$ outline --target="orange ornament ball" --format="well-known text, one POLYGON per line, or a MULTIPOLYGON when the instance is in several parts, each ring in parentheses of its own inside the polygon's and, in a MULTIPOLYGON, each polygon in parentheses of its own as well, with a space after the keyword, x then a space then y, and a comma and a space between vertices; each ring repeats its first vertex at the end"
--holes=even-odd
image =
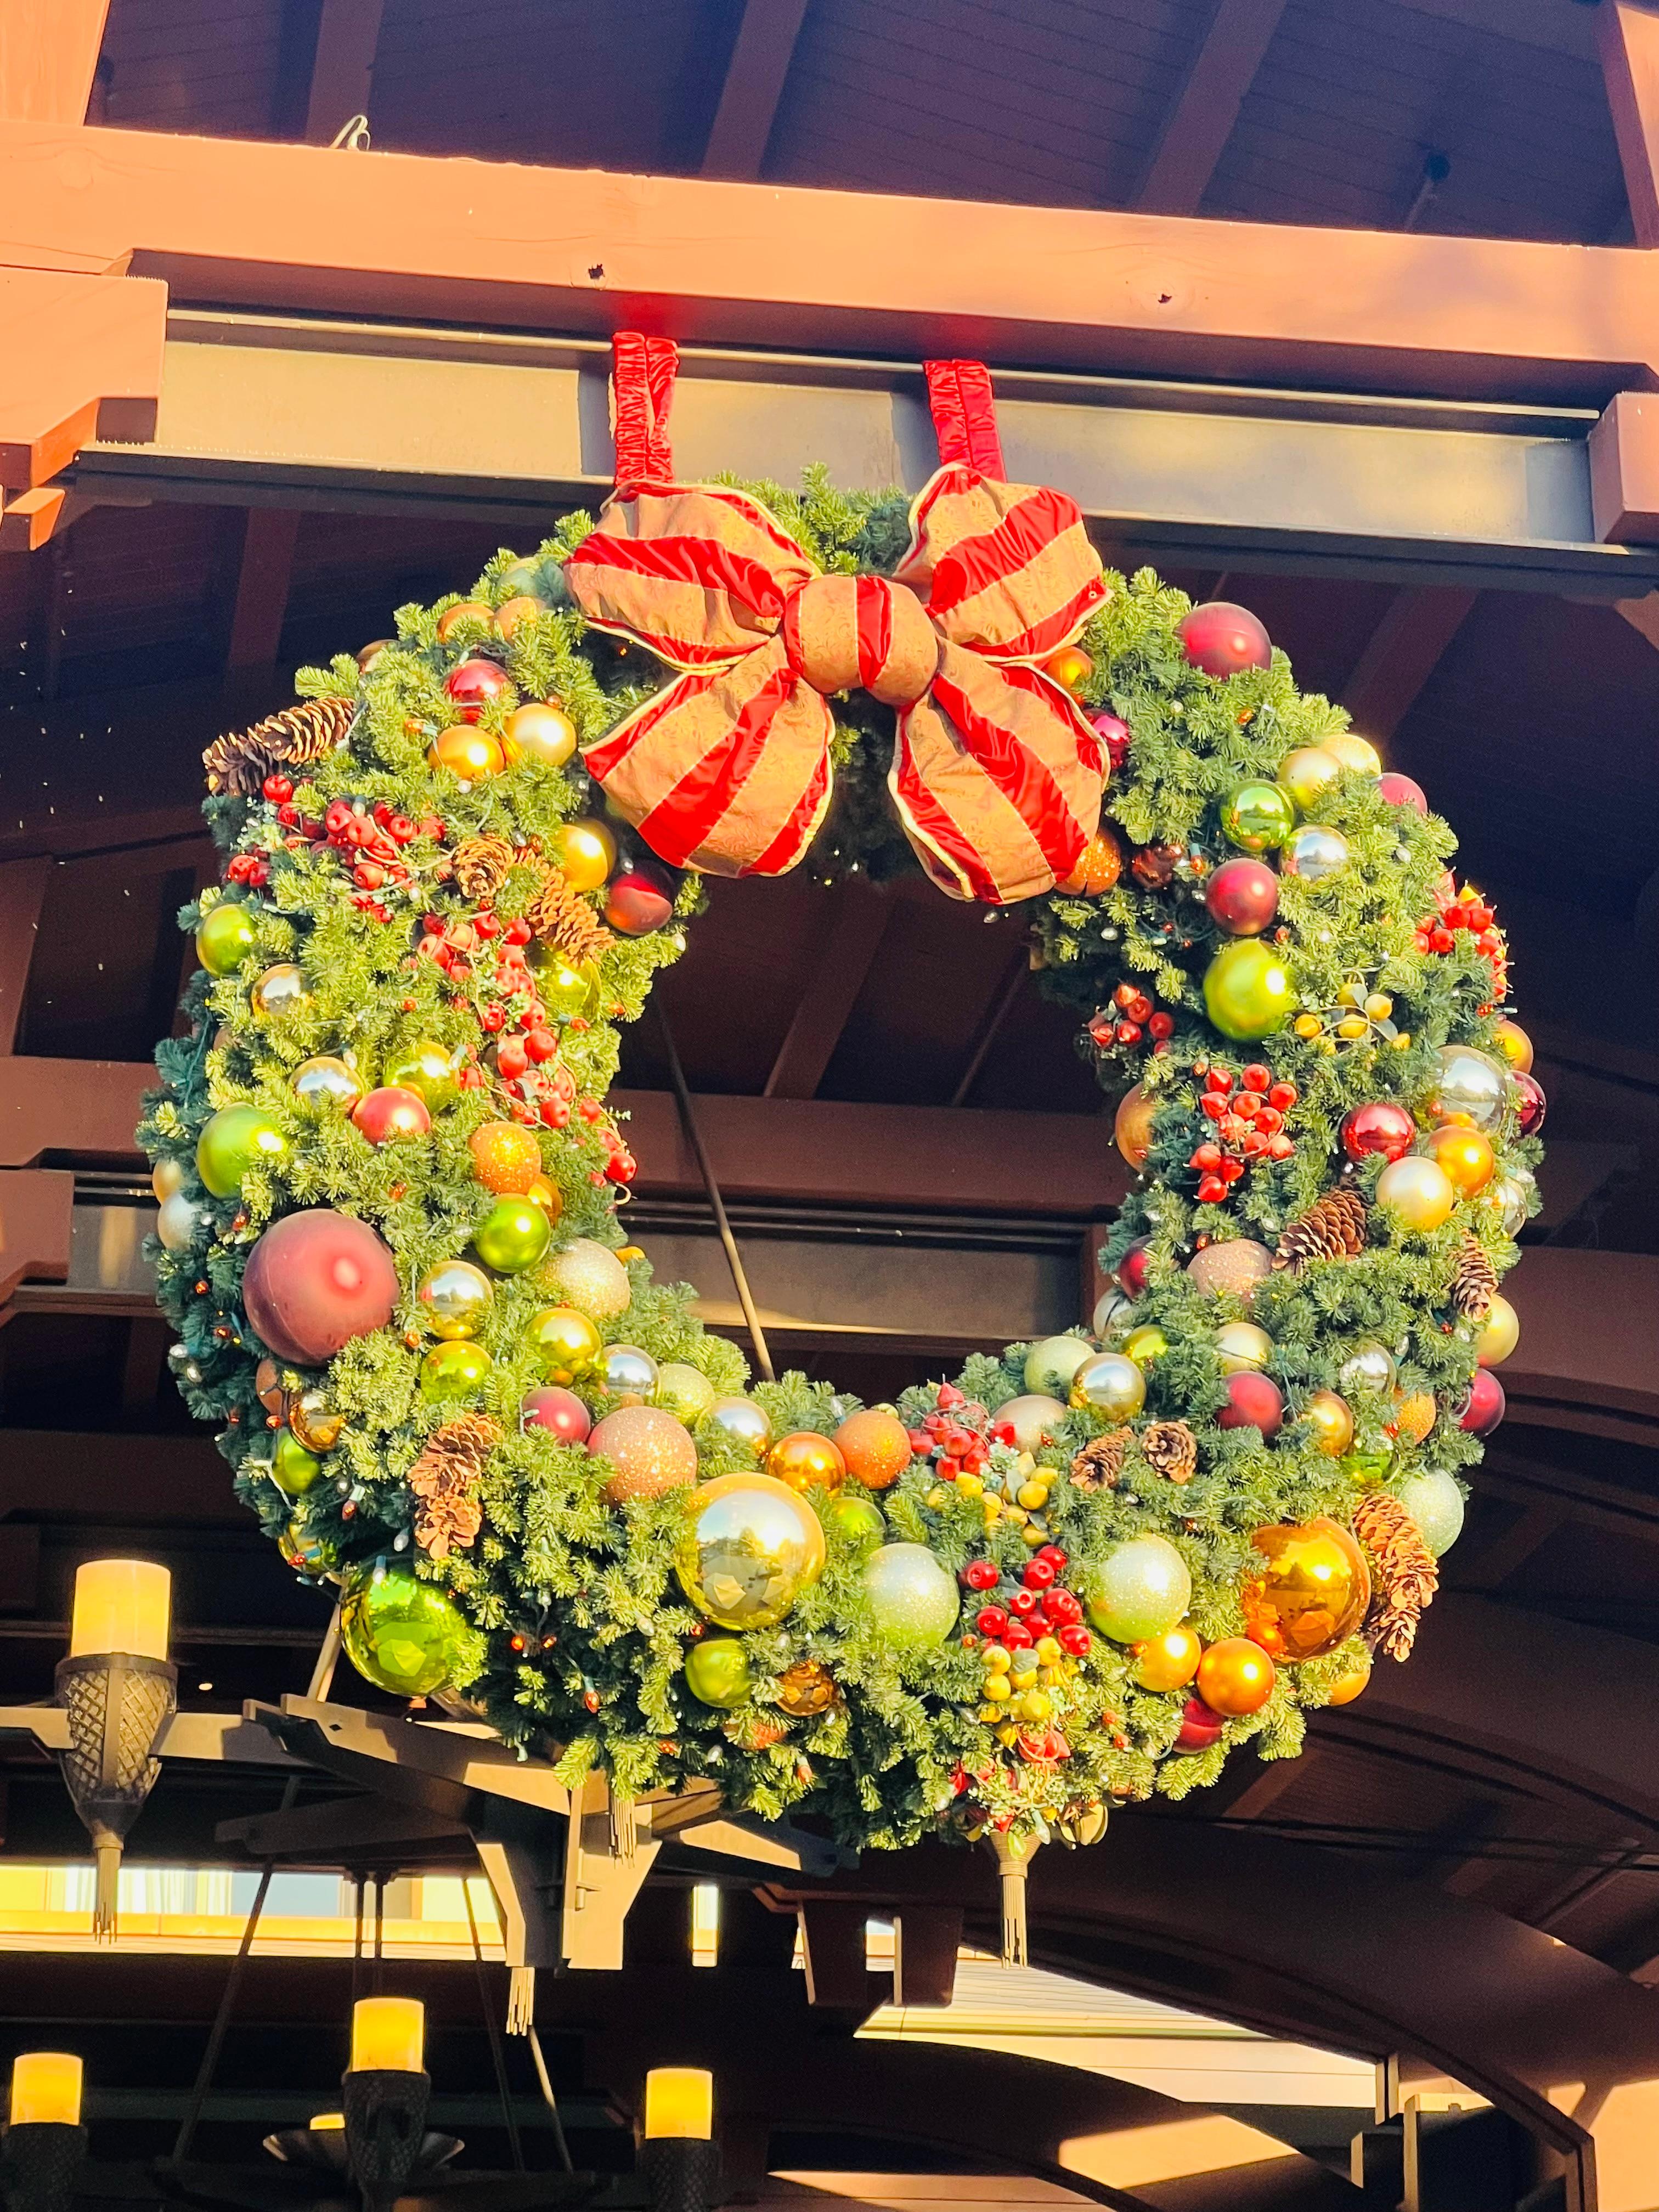
POLYGON ((1127 1093, 1117 1108, 1113 1137, 1121 1157, 1132 1169, 1138 1170, 1143 1166, 1152 1149, 1153 1117, 1156 1110, 1155 1102, 1138 1084, 1127 1093))
POLYGON ((1531 1073, 1534 1062, 1534 1050, 1532 1040, 1518 1023, 1507 1017, 1499 1020, 1495 1026, 1495 1039, 1504 1058, 1516 1072, 1522 1073, 1531 1073))
POLYGON ((495 629, 502 638, 510 640, 521 624, 545 611, 541 601, 529 595, 520 595, 506 600, 495 610, 493 620, 495 629))
POLYGON ((1177 1624, 1158 1637, 1131 1647, 1130 1656, 1132 1677, 1140 1687, 1152 1692, 1166 1692, 1185 1688, 1198 1673, 1204 1650, 1197 1633, 1185 1624, 1177 1624))
POLYGON ((1334 1706, 1346 1705, 1358 1698, 1369 1685, 1372 1670, 1370 1659, 1367 1656, 1361 1660, 1357 1660, 1331 1685, 1328 1702, 1334 1706))
POLYGON ((470 725, 459 725, 441 732, 428 748, 428 759, 432 768, 447 769, 464 781, 474 782, 501 774, 507 765, 505 751, 495 738, 470 725))
POLYGON ((1268 1700, 1276 1682, 1276 1671, 1273 1660, 1260 1644, 1245 1637, 1225 1638, 1206 1648, 1198 1667, 1196 1680, 1197 1695, 1213 1711, 1231 1717, 1257 1712, 1268 1700))
POLYGON ((463 600, 443 612, 436 620, 436 635, 440 642, 446 642, 463 621, 476 621, 487 626, 492 622, 492 610, 483 602, 473 600, 463 600))
POLYGON ((1056 886, 1063 892, 1099 896, 1116 884, 1121 871, 1123 853, 1112 832, 1103 830, 1088 841, 1073 869, 1056 886))
POLYGON ((802 1494, 812 1488, 839 1489, 848 1471, 842 1452, 832 1439, 809 1431, 787 1435, 772 1446, 766 1461, 766 1473, 802 1494))
POLYGON ((1496 1171, 1495 1151, 1486 1135, 1474 1127, 1449 1122, 1432 1131, 1425 1140, 1425 1151, 1440 1168, 1460 1197, 1470 1197, 1483 1190, 1496 1171))
POLYGON ((539 1141, 530 1129, 514 1123, 498 1121, 483 1123, 468 1139, 474 1176, 484 1188, 499 1195, 529 1195, 542 1170, 539 1141))
POLYGON ((870 1490, 882 1491, 890 1487, 904 1472, 912 1456, 908 1431, 895 1414, 866 1408, 842 1423, 831 1441, 844 1462, 845 1473, 870 1490))
POLYGON ((1094 672, 1094 664, 1090 654, 1079 646, 1073 644, 1060 647, 1043 664, 1043 672, 1065 689, 1074 693, 1079 692, 1094 672))
POLYGON ((553 837, 553 857, 573 891, 586 893, 602 889, 617 863, 617 846, 614 836, 604 823, 587 817, 562 824, 553 837))

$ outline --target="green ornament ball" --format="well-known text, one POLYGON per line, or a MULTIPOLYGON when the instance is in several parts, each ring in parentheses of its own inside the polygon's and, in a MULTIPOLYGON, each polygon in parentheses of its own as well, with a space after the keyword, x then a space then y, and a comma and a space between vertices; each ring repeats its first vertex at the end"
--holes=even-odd
POLYGON ((1206 1010, 1212 1024, 1230 1040, 1244 1042, 1264 1038, 1282 1030, 1296 1008, 1297 1000, 1287 967, 1267 945, 1254 939, 1243 939, 1225 945, 1213 958, 1202 978, 1206 1010))
POLYGON ((1085 1338, 1072 1334, 1061 1334, 1043 1339, 1032 1346, 1024 1362, 1024 1378, 1027 1393, 1064 1401, 1069 1395, 1072 1381, 1079 1368, 1094 1356, 1094 1346, 1085 1338))
POLYGON ((925 1544, 902 1542, 887 1544, 872 1553, 863 1568, 863 1588, 878 1632, 889 1645, 899 1650, 915 1652, 935 1648, 945 1642, 957 1625, 961 1602, 957 1581, 925 1544))
POLYGON ((396 1087, 410 1091, 422 1098, 430 1112, 435 1112, 453 1104, 460 1097, 457 1058, 440 1044, 427 1040, 404 1049, 386 1063, 380 1078, 380 1087, 396 1087))
POLYGON ((1462 1530, 1466 1509, 1463 1495, 1452 1474, 1443 1471, 1432 1470, 1408 1477, 1395 1486, 1395 1494, 1416 1523, 1429 1550, 1438 1559, 1456 1541, 1462 1530))
POLYGON ((672 1413, 689 1427, 694 1427, 714 1406, 717 1394, 712 1382, 698 1370, 684 1361, 664 1362, 658 1370, 653 1402, 672 1413))
POLYGON ((473 1237, 474 1247, 485 1265, 501 1273, 518 1273, 535 1265, 544 1255, 551 1237, 551 1225, 545 1210, 526 1197, 507 1196, 499 1200, 473 1237))
POLYGON ((1176 1547, 1162 1536, 1145 1535, 1123 1541, 1092 1568, 1085 1594, 1088 1613, 1094 1626, 1115 1643, 1135 1644, 1164 1634, 1182 1620, 1192 1598, 1190 1571, 1176 1547))
POLYGON ((684 1669, 688 1686, 702 1704, 718 1710, 728 1710, 744 1702, 751 1691, 753 1677, 744 1644, 736 1637, 711 1638, 696 1645, 688 1655, 684 1669))
POLYGON ((284 1494, 293 1499, 302 1496, 313 1486, 321 1472, 322 1460, 305 1447, 289 1428, 284 1427, 276 1434, 273 1453, 272 1478, 284 1494))
POLYGON ((490 1357, 478 1344, 459 1338, 439 1343, 426 1354, 419 1370, 419 1387, 422 1397, 429 1402, 473 1395, 481 1388, 493 1364, 490 1357))
POLYGON ((233 901, 224 901, 213 907, 203 918, 195 935, 197 955, 203 967, 216 977, 233 974, 252 951, 255 935, 252 921, 245 907, 233 901))
POLYGON ((1220 826, 1229 842, 1243 850, 1255 854, 1279 847, 1291 836, 1296 823, 1296 809, 1290 794, 1274 781, 1252 781, 1237 787, 1221 805, 1220 826))
POLYGON ((424 1697, 451 1680, 465 1651, 469 1635, 461 1615, 450 1596, 435 1584, 419 1579, 412 1571, 380 1563, 352 1581, 343 1601, 340 1624, 341 1644, 354 1667, 365 1679, 394 1696, 424 1697))
POLYGON ((550 1019, 566 1024, 582 1015, 597 999, 599 973, 592 962, 574 964, 554 946, 532 945, 526 957, 537 975, 537 990, 550 1019))
POLYGON ((826 1528, 850 1545, 860 1555, 884 1542, 888 1526, 881 1511, 872 1499, 845 1489, 835 1494, 817 1510, 826 1528))
POLYGON ((288 1139, 274 1118, 263 1109, 247 1103, 221 1109, 209 1118, 198 1138, 196 1165, 200 1180, 210 1194, 221 1199, 239 1195, 246 1173, 256 1165, 269 1167, 279 1164, 288 1153, 288 1139))

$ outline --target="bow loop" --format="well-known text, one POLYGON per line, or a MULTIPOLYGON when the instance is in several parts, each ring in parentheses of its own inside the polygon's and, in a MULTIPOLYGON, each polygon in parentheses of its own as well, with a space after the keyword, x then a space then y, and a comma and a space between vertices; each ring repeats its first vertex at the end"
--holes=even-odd
POLYGON ((911 542, 896 577, 915 592, 946 640, 1000 661, 1041 661, 1075 637, 1108 592, 1100 559, 1088 538, 1081 511, 1069 497, 1052 489, 1011 484, 984 476, 963 462, 943 466, 921 491, 911 509, 911 542))

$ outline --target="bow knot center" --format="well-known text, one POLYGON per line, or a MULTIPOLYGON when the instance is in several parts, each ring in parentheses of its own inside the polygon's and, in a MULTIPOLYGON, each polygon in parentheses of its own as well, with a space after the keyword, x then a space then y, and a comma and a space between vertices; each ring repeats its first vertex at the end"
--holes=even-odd
POLYGON ((790 596, 782 612, 780 632, 791 671, 823 696, 860 687, 895 708, 911 705, 924 696, 939 666, 941 639, 916 594, 908 587, 885 577, 834 575, 812 578, 790 596))

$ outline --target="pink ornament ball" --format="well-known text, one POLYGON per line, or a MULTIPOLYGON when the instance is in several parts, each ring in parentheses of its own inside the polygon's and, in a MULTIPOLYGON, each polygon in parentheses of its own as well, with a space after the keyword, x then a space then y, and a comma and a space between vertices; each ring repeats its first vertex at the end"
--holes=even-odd
POLYGON ((1218 1427, 1231 1429, 1250 1426, 1258 1429, 1264 1440, 1273 1438, 1281 1426, 1284 1416, 1284 1399, 1277 1385, 1266 1375, 1244 1370, 1227 1376, 1228 1401, 1216 1416, 1218 1427))
POLYGON ((243 1279, 244 1308, 250 1327, 273 1357, 307 1365, 323 1364, 351 1340, 387 1325, 398 1297, 398 1280, 392 1254, 376 1233, 364 1223, 328 1209, 314 1209, 288 1215, 263 1233, 250 1254, 243 1279))
POLYGON ((1426 795, 1415 780, 1401 773, 1391 771, 1384 774, 1378 779, 1376 788, 1382 799, 1390 805, 1409 805, 1425 817, 1430 810, 1426 795))
POLYGON ((1473 1377, 1467 1401, 1459 1418, 1460 1429, 1478 1437, 1485 1437, 1500 1424, 1506 1412, 1506 1396, 1501 1382, 1489 1369, 1480 1368, 1473 1377))
POLYGON ((586 1441, 592 1427, 592 1415, 583 1401, 568 1389, 551 1386, 531 1389, 521 1401, 520 1422, 521 1430, 541 1429, 553 1434, 562 1444, 581 1444, 586 1441))
POLYGON ((618 1504, 629 1498, 657 1496, 668 1490, 695 1482, 697 1462, 696 1447, 690 1432, 678 1419, 662 1409, 643 1406, 623 1407, 599 1422, 586 1442, 589 1454, 611 1460, 613 1470, 603 1491, 607 1503, 618 1504))
POLYGON ((1272 923, 1278 911, 1279 878, 1273 869, 1261 861, 1247 856, 1226 861, 1213 872, 1206 887, 1205 900, 1210 915, 1218 927, 1235 937, 1257 936, 1272 923))
POLYGON ((1544 1126, 1547 1106, 1547 1097, 1541 1086, 1531 1073, 1516 1071, 1510 1077, 1516 1088, 1519 1126, 1522 1133, 1528 1136, 1534 1134, 1544 1126))
POLYGON ((1115 1280, 1127 1297, 1133 1298, 1139 1297, 1146 1288, 1148 1260, 1148 1240, 1142 1239, 1132 1244, 1124 1254, 1115 1271, 1115 1280))
POLYGON ((1127 724, 1109 711, 1101 710, 1091 714, 1087 718, 1101 741, 1107 757, 1109 769, 1115 773, 1124 764, 1132 740, 1132 732, 1127 724))
POLYGON ((1267 632, 1258 618, 1247 609, 1232 602, 1215 601, 1193 608, 1176 628, 1188 662, 1211 676, 1222 680, 1248 670, 1266 670, 1271 665, 1272 648, 1267 632))

